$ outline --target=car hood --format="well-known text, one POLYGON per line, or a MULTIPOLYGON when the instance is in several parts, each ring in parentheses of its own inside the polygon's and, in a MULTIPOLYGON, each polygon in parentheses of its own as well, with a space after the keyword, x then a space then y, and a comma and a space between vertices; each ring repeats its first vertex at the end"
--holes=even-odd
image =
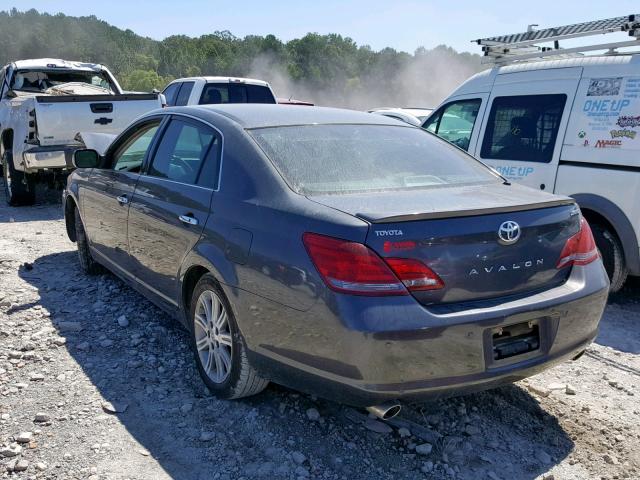
POLYGON ((519 185, 493 183, 488 185, 452 186, 404 191, 368 192, 370 193, 323 195, 307 197, 312 201, 352 215, 372 223, 382 223, 482 215, 497 213, 530 210, 574 203, 572 199, 543 192, 519 185))

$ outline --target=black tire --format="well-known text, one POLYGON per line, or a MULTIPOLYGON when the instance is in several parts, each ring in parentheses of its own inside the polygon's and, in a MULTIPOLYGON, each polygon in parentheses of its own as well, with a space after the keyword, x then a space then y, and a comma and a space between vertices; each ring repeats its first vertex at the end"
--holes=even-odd
POLYGON ((103 272, 102 266, 95 261, 92 256, 90 251, 86 234, 80 215, 76 207, 74 211, 76 239, 79 262, 82 270, 87 274, 92 275, 96 275, 103 272))
POLYGON ((610 291, 614 293, 620 290, 627 279, 628 273, 628 269, 625 261, 624 252, 620 241, 617 235, 606 226, 594 223, 591 227, 596 244, 601 254, 602 260, 610 280, 610 291))
POLYGON ((6 200, 9 205, 14 206, 29 206, 35 204, 35 182, 32 176, 16 170, 13 161, 12 151, 6 150, 3 155, 2 159, 4 182, 6 200))
MULTIPOLYGON (((214 277, 210 274, 206 274, 201 277, 194 289, 191 300, 190 315, 190 330, 192 346, 197 367, 204 382, 213 394, 222 399, 236 399, 256 395, 265 389, 269 382, 260 376, 250 364, 247 356, 245 342, 239 330, 229 302, 214 277), (198 301, 205 292, 208 296, 212 293, 219 299, 227 314, 228 332, 231 338, 230 368, 226 377, 218 382, 214 381, 205 370, 204 360, 201 355, 207 352, 198 351, 196 335, 203 330, 196 326, 196 314, 198 310, 198 301)), ((209 348, 208 355, 213 355, 213 351, 209 348)))

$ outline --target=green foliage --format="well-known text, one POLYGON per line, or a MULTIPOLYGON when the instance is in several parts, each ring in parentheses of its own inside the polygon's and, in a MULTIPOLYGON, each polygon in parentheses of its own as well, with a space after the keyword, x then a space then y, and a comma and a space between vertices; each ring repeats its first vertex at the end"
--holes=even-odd
POLYGON ((461 81, 480 69, 480 56, 466 53, 460 54, 445 45, 430 50, 420 46, 413 55, 387 48, 377 52, 366 46, 359 46, 350 38, 335 34, 322 35, 315 33, 284 43, 273 35, 237 37, 227 31, 218 31, 195 38, 175 34, 160 41, 140 36, 129 30, 118 29, 94 17, 72 17, 61 14, 53 15, 32 10, 21 12, 15 9, 0 12, 0 61, 2 66, 12 60, 47 57, 102 63, 109 67, 126 90, 148 91, 154 88, 161 89, 173 78, 202 75, 253 76, 270 81, 279 96, 296 96, 319 103, 357 107, 407 104, 431 106, 461 81))
POLYGON ((133 91, 152 91, 153 89, 162 90, 166 84, 170 82, 173 78, 169 77, 161 77, 156 71, 150 70, 145 70, 137 69, 123 75, 119 79, 121 86, 124 90, 133 91))

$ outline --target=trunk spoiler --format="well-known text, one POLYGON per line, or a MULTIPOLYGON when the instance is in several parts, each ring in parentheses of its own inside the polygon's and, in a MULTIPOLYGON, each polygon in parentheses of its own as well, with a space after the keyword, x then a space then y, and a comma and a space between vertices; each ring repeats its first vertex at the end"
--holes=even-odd
POLYGON ((441 211, 398 215, 379 218, 380 217, 374 217, 369 214, 356 214, 357 217, 373 224, 401 222, 407 222, 423 220, 430 220, 447 218, 466 217, 478 216, 499 213, 507 213, 557 207, 559 206, 576 205, 575 200, 570 198, 566 198, 539 203, 500 207, 477 209, 469 209, 445 212, 441 211))

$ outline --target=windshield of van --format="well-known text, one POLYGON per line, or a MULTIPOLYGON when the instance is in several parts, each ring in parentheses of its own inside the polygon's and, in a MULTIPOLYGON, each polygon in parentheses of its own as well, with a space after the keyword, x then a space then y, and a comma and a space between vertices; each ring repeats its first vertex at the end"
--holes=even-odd
POLYGON ((94 94, 113 94, 116 90, 104 72, 100 72, 69 70, 60 69, 55 71, 47 70, 19 70, 15 72, 11 81, 10 88, 17 91, 44 93, 55 95, 94 94))
POLYGON ((307 125, 303 126, 274 127, 254 129, 249 131, 277 169, 294 191, 308 195, 433 188, 444 186, 501 182, 499 178, 486 167, 462 151, 422 129, 400 126, 378 125, 307 125))

